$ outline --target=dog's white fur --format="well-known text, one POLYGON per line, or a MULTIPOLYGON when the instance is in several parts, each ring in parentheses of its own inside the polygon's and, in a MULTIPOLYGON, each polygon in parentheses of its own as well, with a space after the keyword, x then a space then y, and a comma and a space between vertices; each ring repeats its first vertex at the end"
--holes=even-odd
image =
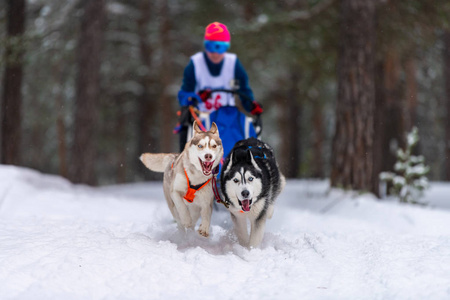
MULTIPOLYGON (((236 235, 240 244, 246 247, 255 247, 259 246, 263 238, 265 230, 266 220, 272 218, 274 210, 274 205, 270 204, 266 209, 266 203, 263 198, 262 200, 255 203, 251 206, 251 211, 243 213, 241 207, 231 206, 229 208, 236 235), (250 234, 249 232, 247 226, 248 220, 250 223, 250 234), (267 210, 261 218, 262 213, 265 209, 267 210)), ((256 196, 256 191, 260 191, 262 183, 260 179, 255 177, 249 170, 240 170, 240 172, 236 173, 234 177, 241 182, 242 175, 245 179, 246 184, 241 184, 238 188, 240 191, 230 195, 230 199, 235 203, 242 199, 241 192, 242 190, 246 190, 250 193, 248 198, 252 198, 256 196), (255 178, 253 182, 250 185, 248 179, 251 177, 255 178)), ((232 190, 236 189, 233 182, 226 182, 227 186, 227 189, 232 190)), ((256 162, 254 165, 257 167, 256 162)))
POLYGON ((178 154, 170 153, 166 154, 162 153, 158 154, 146 153, 142 154, 140 158, 146 167, 153 171, 160 172, 164 172, 164 179, 163 188, 165 197, 169 208, 174 218, 177 222, 180 228, 185 228, 194 229, 198 219, 201 215, 201 223, 198 230, 199 234, 208 238, 210 225, 214 195, 212 187, 212 180, 205 186, 196 192, 194 200, 191 204, 184 199, 188 188, 185 172, 186 171, 191 185, 195 186, 204 183, 214 176, 213 171, 221 161, 223 154, 223 148, 218 129, 214 122, 209 131, 203 132, 194 121, 194 135, 187 143, 182 153, 178 154))

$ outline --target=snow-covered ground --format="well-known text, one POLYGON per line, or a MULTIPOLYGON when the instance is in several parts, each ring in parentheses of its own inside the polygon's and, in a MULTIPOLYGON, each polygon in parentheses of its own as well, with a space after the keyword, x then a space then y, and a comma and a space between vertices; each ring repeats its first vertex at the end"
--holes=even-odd
POLYGON ((205 239, 192 232, 184 234, 178 232, 163 198, 162 185, 158 183, 143 183, 97 188, 73 185, 60 177, 41 174, 32 170, 0 165, 0 299, 366 299, 450 299, 450 196, 450 184, 432 183, 425 200, 431 203, 429 207, 402 205, 389 201, 378 201, 370 195, 357 195, 336 190, 329 191, 327 182, 302 180, 288 181, 286 188, 278 200, 273 219, 269 221, 261 249, 248 250, 238 245, 233 233, 229 216, 223 209, 214 211, 210 239, 205 239))

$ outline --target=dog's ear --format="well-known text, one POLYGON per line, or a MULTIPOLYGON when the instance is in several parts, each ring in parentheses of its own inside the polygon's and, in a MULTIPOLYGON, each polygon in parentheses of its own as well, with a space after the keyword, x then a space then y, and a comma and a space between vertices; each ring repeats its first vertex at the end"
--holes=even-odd
POLYGON ((256 162, 251 151, 248 151, 249 155, 249 157, 250 161, 254 168, 258 170, 260 173, 261 171, 261 170, 257 163, 256 162))
POLYGON ((210 132, 213 134, 219 134, 218 129, 218 128, 215 122, 213 122, 211 127, 210 132))
POLYGON ((228 165, 227 165, 225 170, 224 173, 225 174, 229 172, 234 161, 233 160, 233 154, 232 152, 229 158, 226 162, 228 165))
POLYGON ((193 124, 194 134, 198 133, 202 133, 203 132, 199 126, 197 122, 198 121, 194 121, 193 124))

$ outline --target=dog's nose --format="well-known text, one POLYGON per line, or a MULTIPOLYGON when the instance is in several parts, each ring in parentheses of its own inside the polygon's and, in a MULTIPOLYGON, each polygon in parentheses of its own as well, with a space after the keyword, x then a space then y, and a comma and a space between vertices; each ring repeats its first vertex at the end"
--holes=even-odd
POLYGON ((248 190, 245 190, 241 192, 241 194, 243 197, 247 199, 249 197, 250 193, 248 190))
POLYGON ((212 159, 212 155, 207 153, 208 154, 204 154, 206 155, 204 156, 206 161, 211 161, 212 159))

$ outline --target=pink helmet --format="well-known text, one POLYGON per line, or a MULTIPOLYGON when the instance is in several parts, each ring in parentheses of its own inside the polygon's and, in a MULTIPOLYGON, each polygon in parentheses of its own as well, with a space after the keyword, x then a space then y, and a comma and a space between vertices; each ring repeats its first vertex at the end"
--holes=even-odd
POLYGON ((227 28, 224 24, 217 22, 213 22, 206 27, 205 32, 204 40, 209 41, 211 41, 230 42, 230 34, 227 28))

